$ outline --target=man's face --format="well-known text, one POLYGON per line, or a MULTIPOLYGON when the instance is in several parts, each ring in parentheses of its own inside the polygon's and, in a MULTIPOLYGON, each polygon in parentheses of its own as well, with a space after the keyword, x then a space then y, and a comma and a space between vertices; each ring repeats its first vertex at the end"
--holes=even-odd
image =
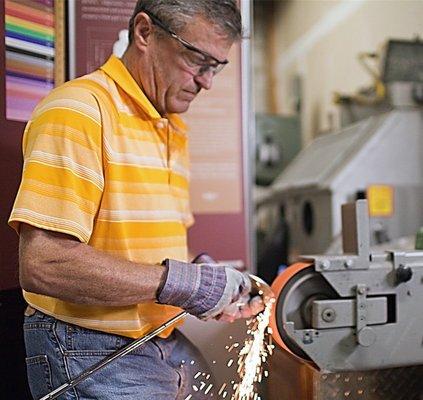
MULTIPOLYGON (((198 74, 198 65, 213 60, 205 60, 201 54, 186 48, 174 38, 165 32, 159 32, 163 35, 154 38, 153 49, 151 56, 153 70, 152 71, 154 82, 154 95, 150 99, 162 115, 169 113, 182 113, 188 110, 190 104, 202 89, 210 90, 214 72, 208 71, 203 74, 198 74)), ((216 32, 212 24, 200 17, 193 18, 194 23, 188 23, 180 36, 194 46, 206 52, 219 60, 225 60, 233 42, 216 32)), ((159 30, 162 28, 154 27, 159 30)))

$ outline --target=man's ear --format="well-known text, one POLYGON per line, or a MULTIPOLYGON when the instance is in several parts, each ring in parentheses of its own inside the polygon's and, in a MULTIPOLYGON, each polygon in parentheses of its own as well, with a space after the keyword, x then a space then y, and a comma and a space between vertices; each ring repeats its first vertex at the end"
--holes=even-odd
POLYGON ((153 25, 151 20, 148 15, 143 12, 139 12, 135 17, 134 22, 134 29, 133 36, 134 42, 137 48, 141 49, 146 46, 147 46, 151 38, 153 30, 153 25))

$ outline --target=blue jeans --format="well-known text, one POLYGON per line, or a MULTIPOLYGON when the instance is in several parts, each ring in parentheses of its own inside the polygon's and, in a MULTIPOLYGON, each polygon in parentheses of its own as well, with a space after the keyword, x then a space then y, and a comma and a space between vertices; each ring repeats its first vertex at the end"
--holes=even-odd
MULTIPOLYGON (((78 385, 59 397, 59 400, 117 399, 126 400, 140 399, 145 400, 157 400, 184 399, 191 393, 193 399, 204 399, 210 397, 193 390, 192 385, 199 386, 199 378, 193 379, 198 371, 209 373, 207 364, 202 356, 189 340, 176 329, 168 339, 154 338, 129 354, 115 360, 104 368, 94 373, 78 385)), ((32 316, 25 316, 24 327, 24 334, 27 356, 26 360, 29 384, 33 398, 38 399, 64 383, 78 376, 88 368, 132 341, 132 339, 91 330, 68 324, 37 311, 32 316)), ((207 381, 203 375, 203 382, 213 383, 211 376, 207 381)))

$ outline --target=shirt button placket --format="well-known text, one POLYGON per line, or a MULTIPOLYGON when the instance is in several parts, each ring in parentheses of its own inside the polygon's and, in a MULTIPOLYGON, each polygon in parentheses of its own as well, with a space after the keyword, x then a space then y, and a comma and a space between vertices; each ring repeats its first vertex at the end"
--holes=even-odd
POLYGON ((156 122, 156 128, 159 130, 165 131, 166 135, 166 166, 168 174, 168 184, 170 184, 170 175, 171 171, 170 162, 170 132, 169 125, 167 119, 163 118, 156 122))

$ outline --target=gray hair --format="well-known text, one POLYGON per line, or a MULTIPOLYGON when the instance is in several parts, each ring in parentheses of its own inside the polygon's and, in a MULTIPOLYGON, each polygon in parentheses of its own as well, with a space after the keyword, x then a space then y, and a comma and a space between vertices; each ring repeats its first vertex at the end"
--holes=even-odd
POLYGON ((241 20, 241 16, 235 0, 138 0, 131 18, 129 22, 129 43, 133 42, 134 21, 137 14, 145 10, 151 13, 158 18, 172 30, 179 33, 186 25, 189 17, 197 16, 201 16, 213 24, 226 35, 229 39, 234 41, 240 39, 242 29, 241 20))

